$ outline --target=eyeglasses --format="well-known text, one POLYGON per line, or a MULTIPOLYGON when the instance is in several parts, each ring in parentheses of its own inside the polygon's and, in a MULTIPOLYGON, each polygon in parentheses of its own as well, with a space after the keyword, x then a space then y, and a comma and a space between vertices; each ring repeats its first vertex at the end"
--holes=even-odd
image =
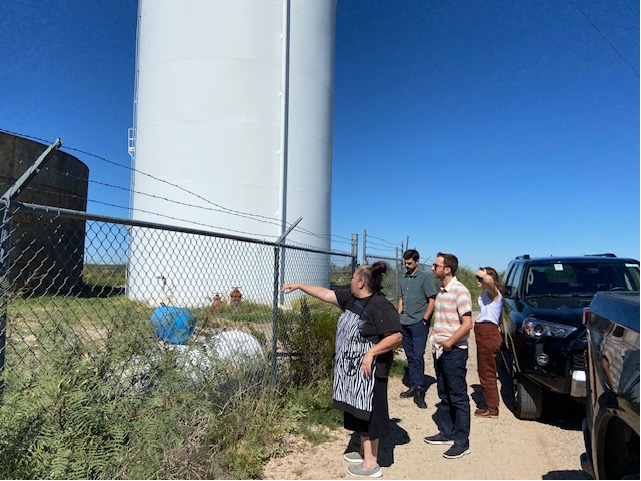
POLYGON ((436 268, 440 267, 443 268, 446 266, 442 265, 441 265, 434 263, 433 262, 432 267, 436 268))
POLYGON ((476 276, 476 280, 479 282, 483 282, 483 278, 479 276, 476 276))

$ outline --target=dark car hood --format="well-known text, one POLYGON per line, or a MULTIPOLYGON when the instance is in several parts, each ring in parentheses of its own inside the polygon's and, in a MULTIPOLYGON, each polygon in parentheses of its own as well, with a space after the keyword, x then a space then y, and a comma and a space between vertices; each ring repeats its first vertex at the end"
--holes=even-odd
POLYGON ((583 308, 589 306, 591 298, 583 297, 533 297, 522 299, 527 311, 526 315, 534 317, 538 319, 576 327, 582 326, 582 316, 583 308))

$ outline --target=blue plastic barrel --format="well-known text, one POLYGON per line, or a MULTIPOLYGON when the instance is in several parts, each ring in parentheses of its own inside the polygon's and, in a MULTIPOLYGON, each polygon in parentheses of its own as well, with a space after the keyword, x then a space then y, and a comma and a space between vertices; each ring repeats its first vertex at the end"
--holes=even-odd
POLYGON ((151 317, 152 323, 156 326, 155 333, 160 340, 174 344, 183 344, 189 339, 195 328, 195 321, 192 315, 188 309, 179 307, 162 305, 155 309, 151 317))

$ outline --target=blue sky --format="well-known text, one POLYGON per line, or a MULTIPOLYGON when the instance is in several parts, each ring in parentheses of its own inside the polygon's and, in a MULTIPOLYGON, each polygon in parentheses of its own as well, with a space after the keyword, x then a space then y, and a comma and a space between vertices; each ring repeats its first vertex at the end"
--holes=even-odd
MULTIPOLYGON (((332 235, 347 238, 366 229, 377 245, 368 249, 389 256, 407 237, 426 259, 439 251, 453 252, 466 266, 492 265, 501 271, 516 254, 561 255, 610 252, 639 259, 639 2, 614 0, 524 1, 339 0, 337 11, 333 152, 332 235)), ((128 166, 127 129, 132 123, 136 11, 136 1, 85 2, 78 0, 19 0, 3 4, 0 19, 0 129, 48 140, 63 137, 65 144, 128 166)), ((88 197, 114 206, 90 202, 89 211, 126 217, 129 193, 92 183, 88 197)), ((93 157, 70 150, 90 167, 90 179, 128 189, 131 173, 93 157)), ((348 246, 337 242, 336 248, 347 251, 348 246)))

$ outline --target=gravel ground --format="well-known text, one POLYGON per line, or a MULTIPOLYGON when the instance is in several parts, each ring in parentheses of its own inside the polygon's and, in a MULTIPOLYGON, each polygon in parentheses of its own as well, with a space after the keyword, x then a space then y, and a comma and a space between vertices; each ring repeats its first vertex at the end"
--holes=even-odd
MULTIPOLYGON (((398 394, 406 388, 400 378, 391 378, 389 384, 390 415, 392 419, 392 432, 390 437, 382 441, 379 456, 384 478, 396 479, 592 479, 580 469, 579 458, 584 449, 580 425, 586 408, 563 396, 548 395, 545 400, 543 417, 537 421, 524 421, 516 419, 510 410, 509 384, 506 380, 498 419, 483 419, 472 416, 470 440, 471 454, 455 460, 444 459, 442 454, 448 446, 433 446, 425 443, 422 438, 437 432, 432 418, 438 401, 431 354, 426 354, 426 372, 430 385, 425 398, 429 409, 419 410, 411 399, 401 399, 398 394)), ((347 464, 342 457, 346 450, 358 449, 357 438, 342 428, 332 433, 333 439, 318 446, 312 446, 299 442, 292 446, 292 452, 284 457, 271 460, 264 469, 263 479, 354 479, 346 472, 347 464)), ((471 332, 467 377, 472 413, 482 397, 476 367, 476 354, 474 336, 471 332)), ((504 380, 504 372, 499 377, 504 380)))

